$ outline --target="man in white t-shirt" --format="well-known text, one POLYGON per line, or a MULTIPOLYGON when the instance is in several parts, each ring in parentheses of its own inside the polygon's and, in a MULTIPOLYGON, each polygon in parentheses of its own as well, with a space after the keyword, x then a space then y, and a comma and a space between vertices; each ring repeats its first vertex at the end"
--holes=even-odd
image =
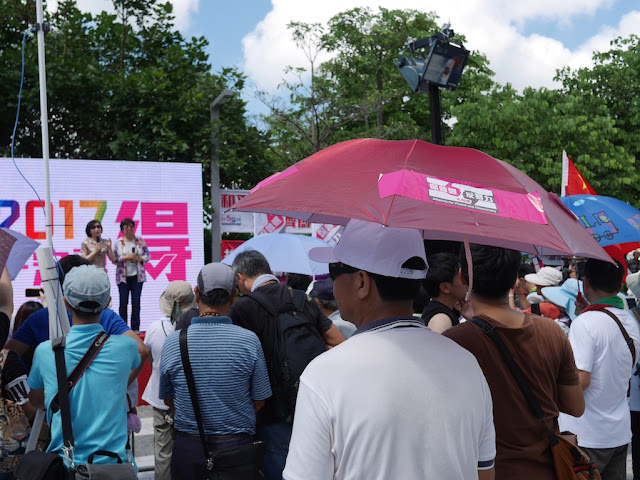
POLYGON ((485 480, 494 478, 495 438, 490 391, 480 367, 473 356, 450 340, 427 329, 421 319, 414 317, 412 304, 427 270, 423 241, 419 231, 351 220, 336 247, 312 249, 310 259, 327 263, 334 283, 334 294, 343 317, 359 327, 350 339, 314 359, 301 375, 291 442, 283 477, 288 480, 343 479, 444 479, 451 480, 477 478, 485 480))
POLYGON ((596 464, 604 480, 626 480, 626 462, 628 444, 631 438, 630 414, 627 399, 629 383, 640 349, 640 333, 635 319, 629 311, 623 310, 623 300, 616 295, 622 285, 624 267, 620 262, 616 264, 590 259, 586 262, 584 276, 584 295, 591 305, 571 323, 569 337, 584 394, 586 407, 584 414, 579 419, 563 414, 559 419, 561 430, 569 430, 577 434, 578 442, 596 464), (623 333, 623 329, 633 342, 628 343, 623 333), (617 317, 621 324, 621 328, 611 315, 617 317))

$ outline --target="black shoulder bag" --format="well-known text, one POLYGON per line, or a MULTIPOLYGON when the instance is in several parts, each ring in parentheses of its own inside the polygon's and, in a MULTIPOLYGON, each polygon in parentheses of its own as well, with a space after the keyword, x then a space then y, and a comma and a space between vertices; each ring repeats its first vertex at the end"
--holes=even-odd
POLYGON ((262 470, 263 466, 265 447, 263 442, 257 441, 237 447, 214 451, 210 450, 207 444, 193 373, 188 351, 187 337, 188 327, 180 330, 179 339, 181 357, 192 406, 196 421, 202 446, 205 462, 197 478, 201 480, 260 480, 264 478, 262 470))
POLYGON ((479 326, 486 335, 493 341, 503 358, 536 418, 544 425, 550 444, 554 467, 558 480, 582 480, 591 479, 601 480, 601 476, 595 465, 590 459, 577 445, 576 435, 566 431, 556 435, 544 419, 544 413, 537 399, 531 390, 523 373, 506 346, 493 326, 479 317, 472 317, 471 322, 479 326))

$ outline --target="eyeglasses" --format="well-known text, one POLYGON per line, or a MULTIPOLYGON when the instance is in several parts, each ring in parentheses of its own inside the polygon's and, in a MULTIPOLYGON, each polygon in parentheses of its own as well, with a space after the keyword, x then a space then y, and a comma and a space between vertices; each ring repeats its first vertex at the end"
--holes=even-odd
POLYGON ((336 277, 343 274, 349 274, 354 273, 360 270, 360 269, 342 264, 343 263, 330 263, 329 266, 329 275, 331 279, 335 281, 336 277))

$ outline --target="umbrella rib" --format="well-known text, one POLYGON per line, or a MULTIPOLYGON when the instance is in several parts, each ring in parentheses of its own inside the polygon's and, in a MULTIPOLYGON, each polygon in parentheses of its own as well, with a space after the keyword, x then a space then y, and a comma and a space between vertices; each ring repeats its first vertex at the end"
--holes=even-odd
MULTIPOLYGON (((394 194, 391 199, 390 204, 385 217, 383 225, 388 226, 386 222, 388 218, 389 218, 397 195, 394 194)), ((405 157, 403 168, 404 169, 406 168, 408 161, 408 159, 411 155, 416 147, 417 143, 417 140, 414 140, 412 145, 409 151, 405 157)))

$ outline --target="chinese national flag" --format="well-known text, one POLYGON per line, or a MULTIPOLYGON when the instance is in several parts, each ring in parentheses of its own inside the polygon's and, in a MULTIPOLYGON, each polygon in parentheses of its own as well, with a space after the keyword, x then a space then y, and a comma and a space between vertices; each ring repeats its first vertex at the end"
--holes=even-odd
POLYGON ((572 195, 587 194, 598 195, 594 190, 587 182, 568 156, 564 150, 563 152, 561 196, 572 195))

